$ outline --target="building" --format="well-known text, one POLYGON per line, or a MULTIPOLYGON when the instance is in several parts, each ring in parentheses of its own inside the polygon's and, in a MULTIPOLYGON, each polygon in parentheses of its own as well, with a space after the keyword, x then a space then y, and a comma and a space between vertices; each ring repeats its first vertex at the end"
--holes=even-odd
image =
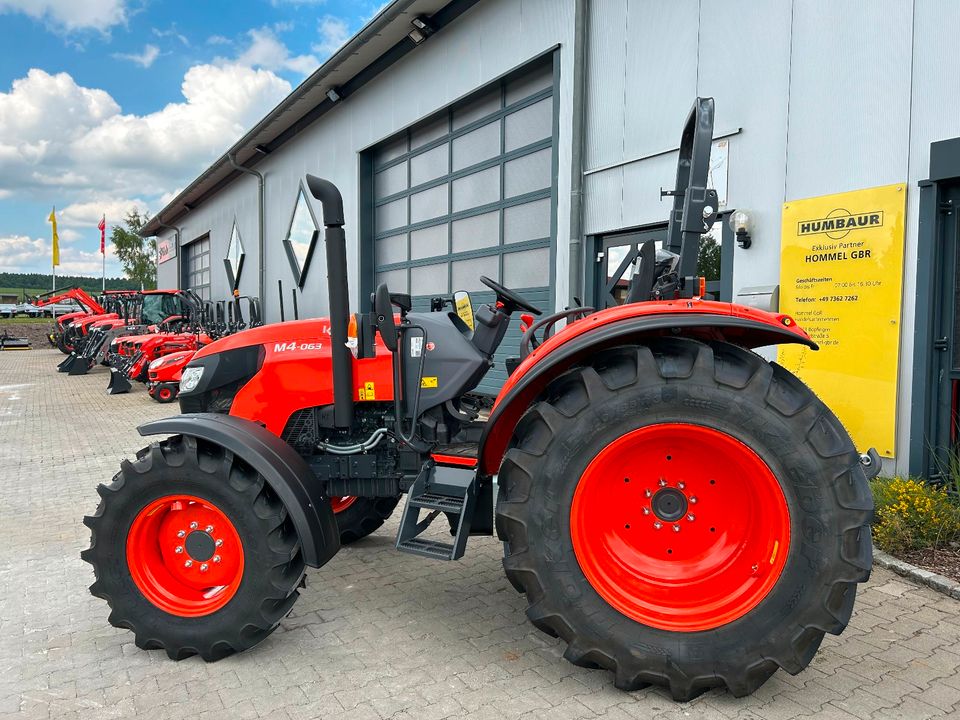
MULTIPOLYGON (((960 59, 956 38, 960 7, 948 2, 792 0, 762 3, 745 0, 395 0, 154 218, 143 231, 160 238, 159 284, 192 287, 209 299, 228 298, 239 268, 238 291, 261 296, 268 320, 280 319, 280 282, 288 320, 296 293, 301 317, 327 311, 323 249, 310 247, 320 208, 303 190, 305 173, 327 177, 343 190, 349 243, 349 281, 355 310, 380 281, 421 298, 465 288, 484 300, 478 275, 495 277, 547 308, 563 308, 577 296, 589 304, 609 302, 616 293, 621 259, 640 239, 661 237, 669 207, 658 190, 672 186, 681 126, 696 95, 716 98, 715 183, 725 210, 749 210, 751 246, 740 248, 726 222, 713 230, 723 249, 723 276, 713 289, 723 299, 758 297, 772 304, 782 275, 781 236, 789 202, 895 184, 906 185, 905 215, 899 229, 904 267, 892 334, 856 336, 835 384, 861 379, 870 388, 865 359, 893 374, 882 385, 890 396, 888 468, 935 475, 958 432, 955 414, 960 348, 954 341, 956 216, 951 206, 960 201, 960 115, 955 83, 943 80, 960 59)), ((505 376, 500 362, 484 388, 494 390, 505 376)), ((857 398, 869 416, 873 392, 857 398)))

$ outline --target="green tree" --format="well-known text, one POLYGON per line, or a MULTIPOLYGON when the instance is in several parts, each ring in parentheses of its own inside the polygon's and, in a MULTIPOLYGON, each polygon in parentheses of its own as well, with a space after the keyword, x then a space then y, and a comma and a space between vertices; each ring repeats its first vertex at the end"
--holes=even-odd
POLYGON ((111 241, 114 245, 116 254, 122 265, 125 273, 128 278, 138 283, 145 289, 156 289, 156 260, 157 246, 155 237, 146 239, 139 235, 139 231, 146 222, 148 218, 134 208, 127 215, 122 226, 114 226, 111 233, 111 241))
POLYGON ((708 281, 715 280, 719 280, 721 275, 721 247, 712 234, 708 234, 701 237, 698 256, 698 266, 697 273, 708 281))

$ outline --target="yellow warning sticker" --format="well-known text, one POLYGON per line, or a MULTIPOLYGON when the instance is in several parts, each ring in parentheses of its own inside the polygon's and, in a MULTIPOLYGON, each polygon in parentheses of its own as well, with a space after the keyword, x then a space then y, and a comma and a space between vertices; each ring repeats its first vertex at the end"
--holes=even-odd
POLYGON ((437 376, 424 376, 421 380, 421 388, 438 388, 438 380, 437 376))
POLYGON ((365 382, 364 390, 365 400, 375 400, 375 382, 365 382))

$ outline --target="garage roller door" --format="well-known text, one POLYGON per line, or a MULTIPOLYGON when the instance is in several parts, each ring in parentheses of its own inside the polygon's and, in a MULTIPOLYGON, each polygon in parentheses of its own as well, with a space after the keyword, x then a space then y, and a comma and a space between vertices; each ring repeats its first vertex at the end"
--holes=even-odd
MULTIPOLYGON (((375 283, 386 282, 393 292, 410 292, 417 310, 428 309, 430 297, 467 289, 477 305, 494 297, 478 279, 483 274, 518 291, 546 312, 552 309, 553 282, 555 143, 554 80, 552 64, 548 62, 495 86, 373 149, 373 211, 375 283)), ((478 389, 495 394, 506 378, 504 358, 518 353, 519 319, 515 319, 497 357, 495 366, 478 389)))

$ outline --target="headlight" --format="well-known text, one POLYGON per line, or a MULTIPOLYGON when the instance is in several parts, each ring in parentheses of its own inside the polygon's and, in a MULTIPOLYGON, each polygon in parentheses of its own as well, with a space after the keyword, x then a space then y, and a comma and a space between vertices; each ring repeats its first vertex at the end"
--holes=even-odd
POLYGON ((150 363, 148 369, 151 370, 156 370, 161 367, 164 363, 164 358, 158 358, 150 363))
POLYGON ((196 388, 203 374, 204 367, 189 367, 183 370, 181 377, 180 386, 181 392, 190 392, 196 388))

